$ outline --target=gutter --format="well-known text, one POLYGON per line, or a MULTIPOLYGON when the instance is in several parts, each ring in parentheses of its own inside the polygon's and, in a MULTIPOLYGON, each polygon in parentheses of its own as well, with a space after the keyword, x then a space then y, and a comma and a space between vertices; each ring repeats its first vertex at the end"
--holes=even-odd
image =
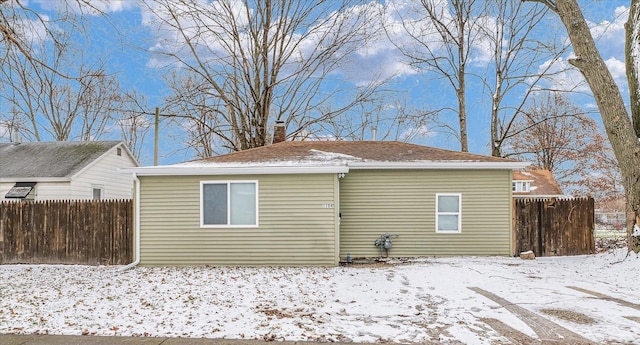
POLYGON ((349 162, 348 165, 350 169, 377 169, 434 169, 432 170, 441 169, 471 169, 475 170, 480 169, 503 169, 514 170, 523 169, 531 164, 527 162, 494 162, 472 161, 421 161, 399 162, 380 162, 376 161, 372 162, 349 162))
POLYGON ((133 262, 119 269, 120 273, 135 267, 139 264, 141 260, 140 253, 140 193, 140 181, 138 177, 136 172, 133 172, 133 178, 135 186, 135 203, 134 226, 135 248, 134 258, 133 262))
POLYGON ((275 174, 301 174, 324 173, 346 173, 350 170, 347 165, 330 165, 326 166, 320 165, 296 165, 295 161, 288 165, 268 166, 260 165, 255 166, 249 165, 202 165, 162 166, 156 166, 132 168, 125 168, 118 170, 124 173, 133 173, 139 176, 184 176, 207 175, 213 176, 222 175, 252 175, 275 174))

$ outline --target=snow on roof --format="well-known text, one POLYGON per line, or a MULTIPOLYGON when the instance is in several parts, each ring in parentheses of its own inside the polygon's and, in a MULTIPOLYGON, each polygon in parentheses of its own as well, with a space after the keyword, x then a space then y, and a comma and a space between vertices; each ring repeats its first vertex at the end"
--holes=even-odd
POLYGON ((328 152, 314 149, 310 149, 311 156, 309 156, 312 160, 316 159, 323 162, 332 161, 364 161, 364 159, 350 155, 334 152, 328 152))
POLYGON ((349 169, 523 169, 529 164, 514 160, 455 151, 399 142, 365 141, 335 141, 331 142, 309 141, 307 142, 284 142, 213 157, 165 166, 136 168, 130 171, 140 174, 168 175, 173 174, 198 174, 188 169, 199 169, 200 173, 214 174, 283 173, 298 173, 306 167, 308 173, 348 172, 349 169))

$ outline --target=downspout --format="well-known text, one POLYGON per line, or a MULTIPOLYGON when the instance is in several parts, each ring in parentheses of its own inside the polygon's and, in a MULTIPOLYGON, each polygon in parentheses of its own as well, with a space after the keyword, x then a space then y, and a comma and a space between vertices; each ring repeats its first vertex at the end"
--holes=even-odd
POLYGON ((133 262, 119 269, 120 272, 125 271, 132 268, 136 266, 140 263, 141 258, 140 257, 140 198, 140 181, 135 171, 133 174, 133 178, 135 186, 135 204, 134 227, 135 247, 134 258, 133 262))

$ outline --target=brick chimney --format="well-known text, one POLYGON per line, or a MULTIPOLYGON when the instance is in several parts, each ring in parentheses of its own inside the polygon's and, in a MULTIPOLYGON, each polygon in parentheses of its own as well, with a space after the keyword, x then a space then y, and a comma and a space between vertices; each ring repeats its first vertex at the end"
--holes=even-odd
POLYGON ((284 121, 276 121, 275 128, 274 126, 273 144, 286 141, 286 131, 284 121))

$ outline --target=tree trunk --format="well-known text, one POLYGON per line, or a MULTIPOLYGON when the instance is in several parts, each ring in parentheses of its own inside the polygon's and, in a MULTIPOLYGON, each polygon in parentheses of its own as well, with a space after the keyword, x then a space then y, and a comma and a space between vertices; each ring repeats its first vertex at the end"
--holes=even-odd
POLYGON ((458 81, 459 83, 457 93, 459 105, 459 125, 461 148, 461 152, 468 152, 467 118, 466 105, 466 83, 465 79, 466 73, 467 50, 466 52, 465 32, 467 20, 469 19, 461 9, 459 4, 454 5, 460 9, 456 11, 458 26, 458 47, 457 47, 459 67, 458 74, 458 81))
POLYGON ((500 124, 499 117, 499 111, 500 101, 499 96, 502 92, 501 86, 502 84, 502 76, 499 69, 499 66, 496 65, 496 86, 494 94, 492 96, 491 123, 491 138, 490 142, 492 153, 490 154, 494 157, 502 157, 501 147, 502 145, 502 141, 500 137, 499 128, 500 124))
POLYGON ((637 237, 632 236, 633 230, 640 220, 640 144, 633 128, 631 120, 625 108, 621 93, 596 47, 592 35, 576 0, 557 0, 555 10, 566 28, 576 56, 577 57, 568 61, 580 70, 592 90, 602 118, 607 134, 622 173, 627 205, 627 226, 629 242, 629 249, 637 253, 640 249, 637 237))
POLYGON ((640 41, 640 0, 633 0, 630 7, 628 20, 625 26, 626 35, 625 40, 625 46, 626 68, 630 97, 630 107, 632 116, 632 120, 636 136, 640 138, 640 86, 638 82, 638 71, 636 66, 640 66, 640 50, 638 45, 640 41))

